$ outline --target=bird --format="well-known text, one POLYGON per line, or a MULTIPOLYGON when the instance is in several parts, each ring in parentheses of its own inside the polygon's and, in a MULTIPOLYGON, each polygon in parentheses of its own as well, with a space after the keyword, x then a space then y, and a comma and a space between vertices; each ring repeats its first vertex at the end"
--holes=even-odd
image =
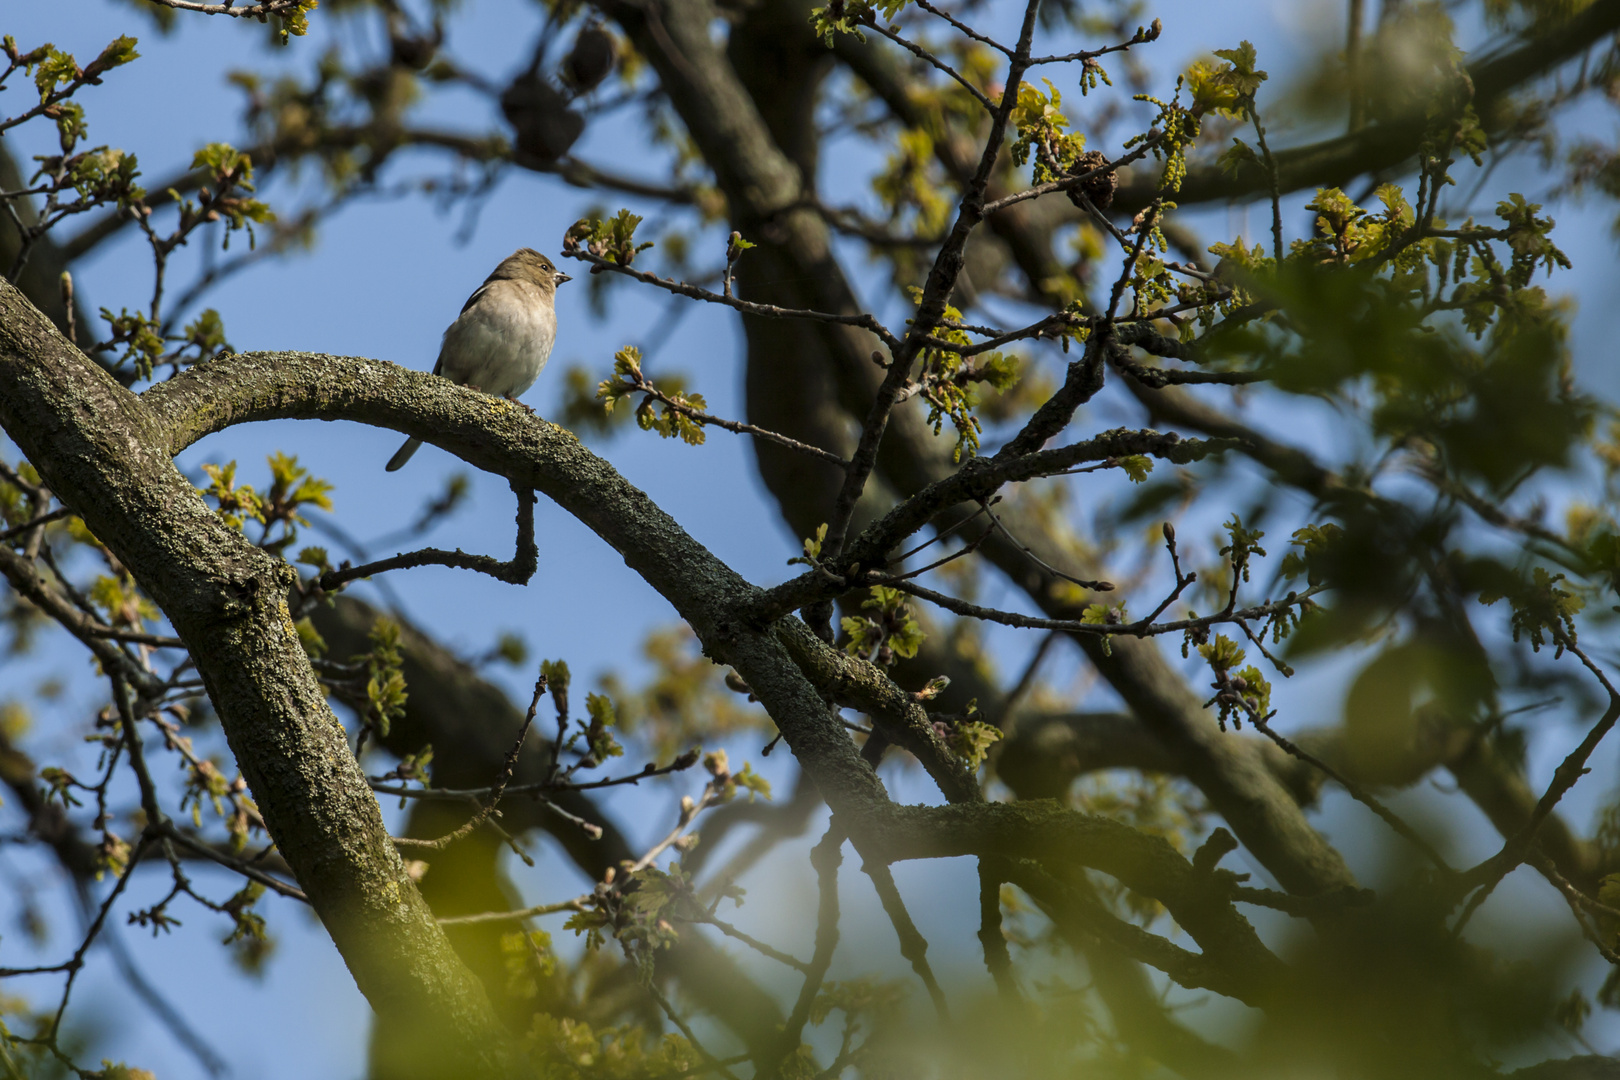
MULTIPOLYGON (((556 288, 572 278, 558 270, 549 258, 531 249, 523 247, 502 261, 465 303, 457 319, 445 330, 433 373, 462 386, 513 401, 532 386, 546 364, 555 342, 557 321, 554 304, 556 288)), ((423 443, 412 437, 387 461, 386 472, 401 468, 423 443)))

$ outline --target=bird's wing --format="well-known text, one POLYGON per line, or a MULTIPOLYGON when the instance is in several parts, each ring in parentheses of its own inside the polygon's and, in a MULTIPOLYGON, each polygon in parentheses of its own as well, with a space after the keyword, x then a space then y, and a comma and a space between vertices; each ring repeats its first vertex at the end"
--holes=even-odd
MULTIPOLYGON (((491 279, 487 281, 472 293, 462 307, 460 314, 464 314, 481 299, 492 283, 491 279)), ((441 343, 441 351, 433 369, 433 375, 442 375, 444 359, 443 347, 441 343)), ((448 327, 445 333, 448 334, 448 327)))
POLYGON ((492 284, 492 280, 486 280, 467 300, 460 311, 462 315, 475 304, 492 284))

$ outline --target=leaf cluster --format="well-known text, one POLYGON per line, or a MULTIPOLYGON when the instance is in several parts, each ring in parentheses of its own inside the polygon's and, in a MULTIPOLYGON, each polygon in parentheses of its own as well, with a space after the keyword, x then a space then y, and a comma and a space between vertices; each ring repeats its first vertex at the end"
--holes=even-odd
POLYGON ((840 623, 844 636, 842 644, 845 651, 886 668, 892 666, 896 660, 914 658, 927 636, 921 625, 912 614, 904 593, 888 586, 872 586, 860 609, 873 614, 841 617, 840 623))
POLYGON ((564 251, 570 253, 583 251, 621 266, 629 266, 637 254, 654 246, 651 240, 636 245, 634 238, 635 230, 644 219, 622 208, 614 217, 605 220, 597 218, 582 218, 567 230, 564 239, 564 251))

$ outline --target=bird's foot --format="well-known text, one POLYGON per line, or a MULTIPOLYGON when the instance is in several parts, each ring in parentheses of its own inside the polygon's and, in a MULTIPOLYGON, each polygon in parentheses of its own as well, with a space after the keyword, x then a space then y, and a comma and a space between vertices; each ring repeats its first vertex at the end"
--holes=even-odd
POLYGON ((521 407, 530 415, 535 415, 535 410, 530 406, 510 395, 503 395, 506 400, 521 407))

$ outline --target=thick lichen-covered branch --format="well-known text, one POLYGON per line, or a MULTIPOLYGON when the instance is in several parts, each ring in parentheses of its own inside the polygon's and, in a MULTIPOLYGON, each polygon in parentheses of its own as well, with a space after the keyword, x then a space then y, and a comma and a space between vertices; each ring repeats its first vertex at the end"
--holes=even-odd
POLYGON ((418 1075, 456 1066, 492 1076, 509 1075, 516 1059, 477 982, 455 955, 407 875, 387 835, 378 809, 288 618, 285 595, 293 571, 255 547, 212 512, 171 461, 170 439, 152 410, 77 351, 13 287, 0 284, 0 424, 55 491, 136 577, 189 647, 235 754, 274 839, 391 1037, 416 1056, 418 1075))

